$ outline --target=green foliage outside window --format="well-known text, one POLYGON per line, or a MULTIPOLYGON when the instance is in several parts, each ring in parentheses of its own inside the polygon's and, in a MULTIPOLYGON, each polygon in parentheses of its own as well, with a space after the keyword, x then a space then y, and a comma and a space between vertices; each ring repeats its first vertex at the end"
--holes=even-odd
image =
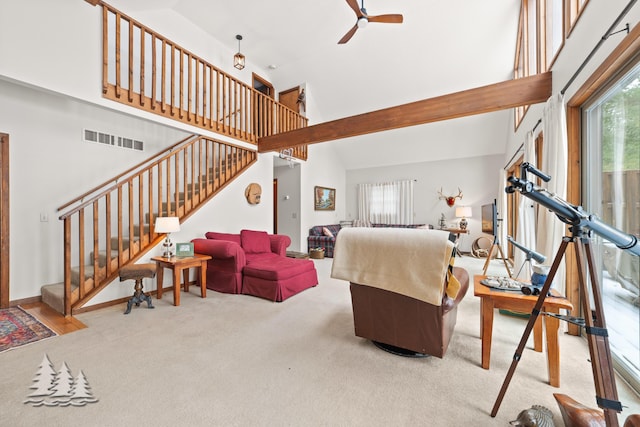
POLYGON ((603 172, 640 170, 640 76, 637 76, 631 83, 602 104, 602 160, 603 172), (615 135, 620 131, 615 127, 624 127, 624 138, 620 141, 616 141, 615 135), (616 144, 622 144, 622 159, 616 159, 616 144))

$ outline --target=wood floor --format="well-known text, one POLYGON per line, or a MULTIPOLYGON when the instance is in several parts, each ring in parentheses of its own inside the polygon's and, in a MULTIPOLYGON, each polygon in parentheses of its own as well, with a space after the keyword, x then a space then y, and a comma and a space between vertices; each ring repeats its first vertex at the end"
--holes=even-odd
POLYGON ((37 302, 35 303, 21 304, 21 307, 58 334, 58 335, 62 335, 86 328, 86 325, 85 325, 74 317, 66 318, 61 314, 42 302, 37 302))

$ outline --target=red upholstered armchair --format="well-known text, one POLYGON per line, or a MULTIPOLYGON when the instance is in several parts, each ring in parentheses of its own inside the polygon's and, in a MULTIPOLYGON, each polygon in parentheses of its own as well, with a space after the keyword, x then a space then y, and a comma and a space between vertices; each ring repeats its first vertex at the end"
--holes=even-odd
POLYGON ((204 238, 194 239, 194 252, 209 255, 213 258, 207 262, 207 288, 220 292, 236 294, 242 293, 261 297, 276 301, 282 301, 291 296, 318 283, 316 270, 312 260, 286 258, 286 248, 292 243, 287 235, 272 235, 262 231, 243 230, 238 234, 207 232, 204 238))

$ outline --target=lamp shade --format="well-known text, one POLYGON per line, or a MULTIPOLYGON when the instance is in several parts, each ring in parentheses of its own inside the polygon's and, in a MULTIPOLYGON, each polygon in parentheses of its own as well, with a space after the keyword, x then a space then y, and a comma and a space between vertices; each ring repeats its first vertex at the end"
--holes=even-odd
POLYGON ((465 206, 461 206, 463 207, 456 207, 455 215, 459 218, 467 218, 472 216, 472 211, 471 207, 465 206))
POLYGON ((157 217, 155 223, 155 233, 168 233, 180 231, 180 225, 178 217, 157 217))

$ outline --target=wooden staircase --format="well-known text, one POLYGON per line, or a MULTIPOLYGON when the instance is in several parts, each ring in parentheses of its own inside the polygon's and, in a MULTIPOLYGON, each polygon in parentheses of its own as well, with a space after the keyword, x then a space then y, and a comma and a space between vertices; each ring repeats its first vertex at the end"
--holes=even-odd
POLYGON ((178 216, 181 223, 258 160, 256 151, 200 136, 192 136, 172 146, 62 206, 58 209, 64 230, 64 282, 56 284, 42 286, 42 300, 66 316, 70 316, 103 289, 117 278, 120 268, 137 260, 163 240, 165 235, 154 233, 155 218, 165 216, 178 216))
MULTIPOLYGON (((182 222, 257 160, 257 151, 199 136, 191 136, 58 208, 64 231, 64 282, 42 286, 42 300, 66 316, 70 316, 117 278, 120 267, 138 260, 165 237, 154 232, 155 218, 161 216, 178 216, 182 222)), ((102 6, 102 90, 104 98, 257 146, 259 138, 306 127, 308 119, 221 70, 204 59, 103 2, 86 0, 93 5, 102 6)), ((287 156, 307 160, 307 145, 286 148, 287 156)))

